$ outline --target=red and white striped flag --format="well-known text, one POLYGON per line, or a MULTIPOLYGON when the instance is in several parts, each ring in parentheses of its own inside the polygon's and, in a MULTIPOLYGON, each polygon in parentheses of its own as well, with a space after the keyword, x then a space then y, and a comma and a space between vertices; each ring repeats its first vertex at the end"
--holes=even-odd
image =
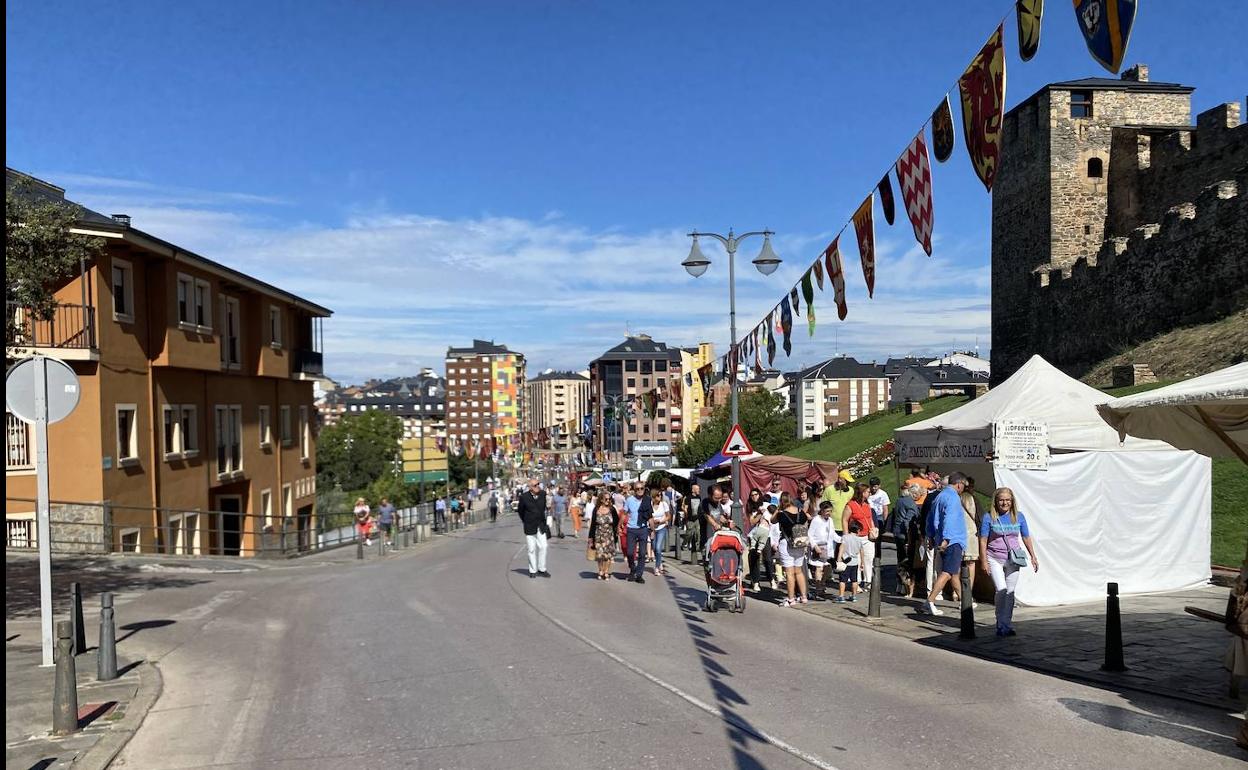
POLYGON ((917 240, 922 246, 929 257, 932 252, 931 240, 933 229, 932 182, 930 170, 930 162, 923 132, 921 130, 896 163, 896 173, 904 204, 917 240))

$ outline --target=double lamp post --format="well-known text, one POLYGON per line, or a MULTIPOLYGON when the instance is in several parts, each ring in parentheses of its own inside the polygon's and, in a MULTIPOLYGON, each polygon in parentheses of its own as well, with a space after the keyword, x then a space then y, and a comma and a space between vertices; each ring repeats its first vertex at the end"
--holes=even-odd
MULTIPOLYGON (((727 372, 730 387, 731 421, 734 425, 738 424, 738 375, 739 361, 732 353, 731 346, 737 342, 735 295, 735 256, 740 242, 755 236, 763 236, 763 244, 759 254, 752 262, 762 275, 771 275, 779 267, 781 260, 772 249, 770 238, 774 233, 768 230, 748 232, 738 236, 730 229, 727 236, 714 233, 693 232, 689 234, 693 241, 690 253, 681 264, 692 277, 697 278, 706 272, 711 262, 700 249, 698 237, 713 238, 721 243, 727 252, 729 263, 730 339, 729 361, 732 365, 732 371, 727 372)), ((743 515, 740 458, 733 456, 731 466, 732 489, 731 502, 731 515, 735 524, 743 527, 743 515)))

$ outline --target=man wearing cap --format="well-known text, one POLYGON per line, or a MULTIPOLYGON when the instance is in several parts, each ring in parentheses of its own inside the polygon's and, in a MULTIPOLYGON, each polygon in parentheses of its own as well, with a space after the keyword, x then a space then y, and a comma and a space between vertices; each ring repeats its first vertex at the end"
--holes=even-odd
POLYGON ((967 484, 967 477, 958 471, 948 477, 948 485, 937 495, 932 507, 929 531, 929 547, 934 547, 940 561, 939 572, 929 593, 926 609, 932 615, 944 614, 934 603, 949 581, 959 579, 962 565, 962 557, 966 547, 968 535, 965 522, 965 514, 960 497, 967 484))
POLYGON ((547 513, 547 501, 539 480, 535 478, 529 480, 529 489, 519 496, 518 514, 523 524, 527 549, 529 578, 536 578, 539 574, 543 577, 549 578, 550 574, 546 569, 548 528, 546 519, 547 513))
POLYGON ((852 487, 853 477, 847 470, 840 470, 832 486, 825 488, 822 499, 833 503, 832 514, 833 523, 841 524, 846 506, 853 497, 854 492, 852 487))

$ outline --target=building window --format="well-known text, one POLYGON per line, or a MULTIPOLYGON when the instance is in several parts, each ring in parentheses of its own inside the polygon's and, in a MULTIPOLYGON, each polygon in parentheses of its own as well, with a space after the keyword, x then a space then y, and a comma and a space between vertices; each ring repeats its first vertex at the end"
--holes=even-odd
POLYGON ((271 416, 271 407, 268 405, 260 405, 259 410, 258 423, 260 442, 260 448, 270 448, 272 441, 271 416))
POLYGON ((291 407, 287 405, 280 406, 280 418, 281 442, 284 447, 290 446, 293 440, 292 426, 291 421, 291 407))
POLYGON ((643 374, 650 374, 653 370, 651 361, 642 361, 640 367, 640 372, 643 374))
POLYGON ((1093 117, 1093 92, 1089 91, 1072 91, 1070 97, 1071 101, 1070 114, 1071 118, 1089 118, 1093 117))
POLYGON ((216 447, 217 472, 219 478, 242 472, 242 454, 241 450, 242 430, 241 406, 237 405, 227 406, 218 404, 215 408, 216 447))
POLYGON ((117 453, 119 464, 124 465, 138 463, 137 405, 131 404, 117 404, 116 409, 117 453))
POLYGON ((667 433, 667 426, 663 424, 657 425, 657 432, 663 434, 667 433))
POLYGON ((284 517, 289 518, 293 517, 292 485, 288 483, 282 486, 282 513, 284 517))
POLYGON ((181 432, 180 411, 176 405, 165 405, 162 410, 163 416, 163 428, 164 456, 166 460, 176 459, 180 458, 182 449, 180 436, 181 432))
POLYGON ((193 405, 184 405, 180 407, 182 453, 184 457, 192 457, 197 455, 199 450, 198 437, 197 407, 193 405))
POLYGON ((272 499, 271 489, 263 489, 260 494, 260 508, 263 525, 266 529, 272 527, 273 522, 272 499))
POLYGON ((274 348, 282 348, 282 320, 280 307, 271 305, 269 309, 269 321, 270 345, 274 348))
POLYGON ((184 274, 177 274, 177 310, 179 323, 185 325, 194 325, 193 311, 194 307, 194 278, 184 274))
POLYGON ((300 458, 304 461, 308 461, 310 454, 310 428, 308 406, 299 406, 300 453, 300 458))
POLYGON ((833 395, 828 396, 828 402, 833 403, 837 403, 839 400, 839 395, 835 394, 831 394, 833 395))
POLYGON ((1087 167, 1087 178, 1098 179, 1103 178, 1103 162, 1101 158, 1097 157, 1088 158, 1087 167))
POLYGON ((627 381, 627 387, 632 388, 636 386, 636 379, 634 378, 628 378, 627 381))
POLYGON ((636 372, 638 368, 637 360, 628 360, 624 362, 624 371, 636 372))
POLYGON ((665 360, 661 360, 654 362, 654 370, 657 372, 666 372, 668 369, 668 362, 665 360))
POLYGON ((204 280, 196 280, 194 287, 194 323, 204 331, 211 331, 212 326, 211 309, 211 286, 209 282, 204 280))
POLYGON ((134 318, 133 279, 133 270, 131 264, 114 258, 112 266, 112 284, 113 314, 114 320, 122 322, 133 322, 134 318))
POLYGON ((221 355, 222 368, 237 369, 241 367, 240 325, 241 308, 239 300, 235 298, 222 296, 222 317, 223 321, 221 355))
POLYGON ((35 468, 33 438, 31 426, 6 409, 7 436, 6 441, 6 470, 29 469, 35 468))

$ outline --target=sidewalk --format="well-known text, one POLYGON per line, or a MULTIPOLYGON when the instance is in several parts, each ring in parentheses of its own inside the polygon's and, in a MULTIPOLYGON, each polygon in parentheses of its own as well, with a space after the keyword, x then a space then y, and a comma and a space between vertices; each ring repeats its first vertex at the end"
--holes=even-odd
MULTIPOLYGON (((797 609, 833 620, 905 638, 925 645, 1108 688, 1136 690, 1234 711, 1244 711, 1246 701, 1229 697, 1230 676, 1221 663, 1232 637, 1221 624, 1197 618, 1183 611, 1185 606, 1195 606, 1221 614, 1225 609, 1228 588, 1209 586, 1163 595, 1121 597, 1124 656, 1128 670, 1120 673, 1104 672, 1105 608, 1104 603, 1054 607, 1017 607, 1014 618, 1017 637, 996 638, 992 604, 979 604, 975 610, 976 639, 960 640, 959 608, 951 602, 939 602, 946 614, 937 618, 917 612, 921 601, 901 598, 887 592, 893 585, 891 565, 885 567, 880 619, 867 619, 868 595, 863 592, 853 604, 814 601, 797 609)), ((779 590, 761 589, 757 594, 747 592, 748 601, 778 603, 784 596, 782 583, 779 590)), ((698 565, 680 564, 680 569, 702 581, 704 575, 698 565)))

